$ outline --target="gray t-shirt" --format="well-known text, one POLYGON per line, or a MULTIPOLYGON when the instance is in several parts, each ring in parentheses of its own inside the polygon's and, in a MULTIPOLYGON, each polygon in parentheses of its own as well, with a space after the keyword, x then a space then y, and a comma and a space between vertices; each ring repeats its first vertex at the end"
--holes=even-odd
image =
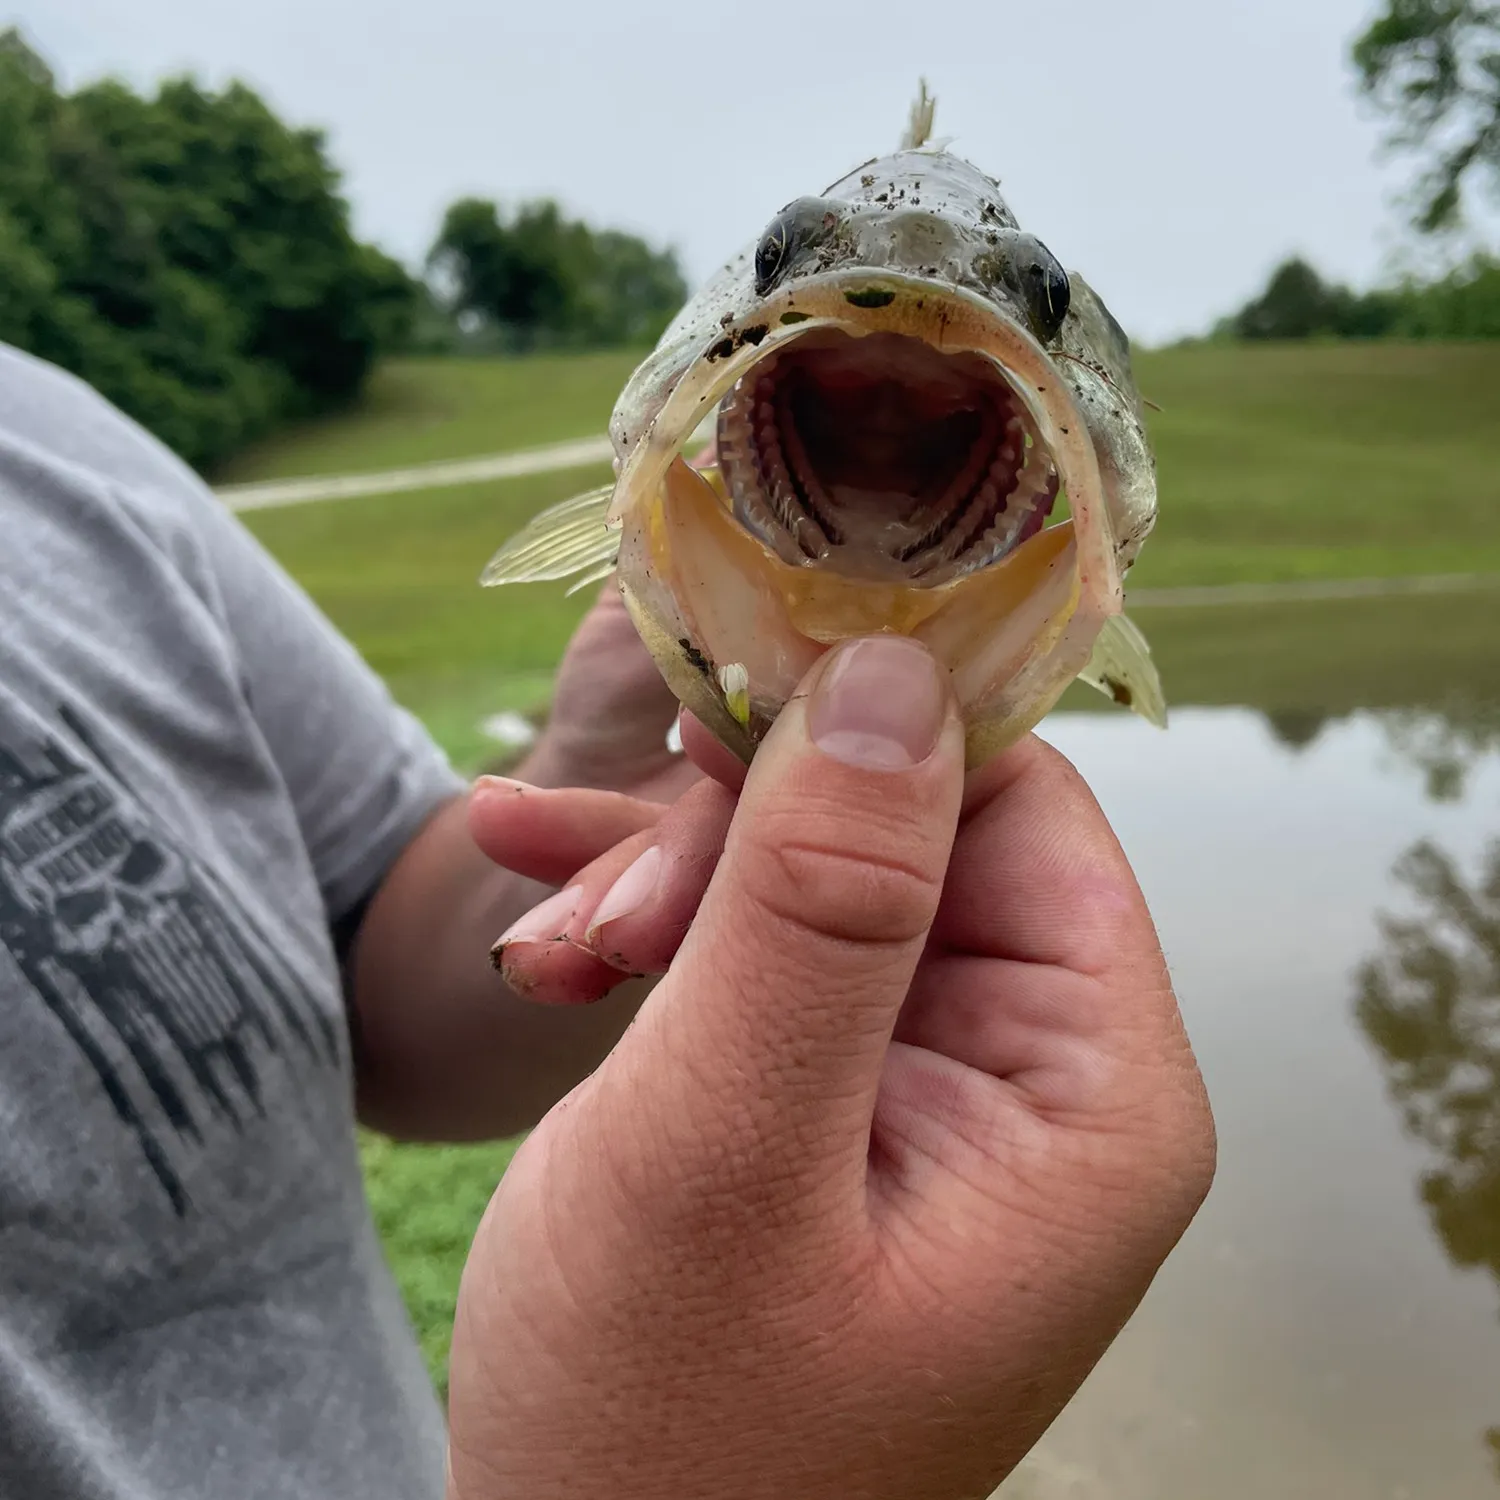
POLYGON ((349 1036, 334 933, 359 907, 424 820, 463 785, 423 731, 226 509, 165 450, 70 376, 0 345, 0 1496, 5 1500, 252 1500, 422 1500, 442 1493, 444 1424, 364 1200, 356 1149, 349 1036))

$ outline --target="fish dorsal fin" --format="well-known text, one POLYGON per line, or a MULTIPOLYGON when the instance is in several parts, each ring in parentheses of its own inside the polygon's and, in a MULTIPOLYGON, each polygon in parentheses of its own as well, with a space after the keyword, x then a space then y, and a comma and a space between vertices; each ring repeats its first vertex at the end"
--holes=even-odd
POLYGON ((901 143, 901 150, 916 150, 927 144, 931 138, 935 112, 935 99, 929 92, 926 80, 922 78, 919 82, 919 95, 912 108, 907 129, 901 143))
POLYGON ((1093 654, 1078 680, 1086 683, 1160 728, 1167 726, 1167 710, 1163 688, 1144 634, 1122 613, 1108 619, 1097 637, 1093 654))
POLYGON ((487 587, 515 583, 554 581, 585 572, 569 593, 607 576, 614 569, 619 547, 618 535, 604 524, 614 491, 614 484, 567 499, 540 512, 498 550, 481 575, 480 583, 487 587))

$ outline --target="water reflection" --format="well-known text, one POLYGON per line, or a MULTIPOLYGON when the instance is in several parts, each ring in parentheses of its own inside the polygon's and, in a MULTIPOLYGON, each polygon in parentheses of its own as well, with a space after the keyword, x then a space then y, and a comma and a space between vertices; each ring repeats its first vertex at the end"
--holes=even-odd
POLYGON ((1400 761, 1418 770, 1424 777, 1428 796, 1436 802, 1457 802, 1463 799, 1469 770, 1500 747, 1500 702, 1485 699, 1453 699, 1434 709, 1403 708, 1335 715, 1298 708, 1266 712, 1266 721, 1277 743, 1296 753, 1315 745, 1329 724, 1367 716, 1379 725, 1393 755, 1400 761))
POLYGON ((1469 770, 1485 757, 1500 747, 1500 702, 1480 701, 1447 705, 1442 712, 1399 711, 1386 716, 1387 731, 1393 751, 1425 774, 1429 796, 1435 801, 1454 802, 1463 799, 1469 770))
POLYGON ((1021 1500, 1497 1500, 1492 1454, 1500 1389, 1500 999, 1500 734, 1482 695, 1439 680, 1449 668, 1433 657, 1432 696, 1352 706, 1343 662, 1325 709, 1307 708, 1316 682, 1271 683, 1261 702, 1208 708, 1178 699, 1165 736, 1123 714, 1058 713, 1041 730, 1082 769, 1118 831, 1150 901, 1220 1123, 1220 1175, 1208 1203, 1115 1347, 1002 1495, 1021 1500))
MULTIPOLYGON (((1382 916, 1383 947, 1359 972, 1356 1012, 1360 1025, 1382 1058, 1389 1090, 1411 1135, 1426 1147, 1434 1163, 1420 1179, 1420 1195, 1434 1227, 1456 1266, 1486 1269, 1500 1287, 1500 839, 1489 847, 1471 879, 1457 860, 1426 839, 1415 845, 1398 863, 1393 875, 1410 897, 1412 916, 1382 916)), ((1500 1479, 1500 1424, 1486 1434, 1500 1479)), ((1412 725, 1417 743, 1432 744, 1428 726, 1412 725)))
POLYGON ((1267 721, 1278 743, 1295 751, 1305 749, 1316 741, 1328 721, 1328 715, 1316 711, 1296 710, 1267 713, 1267 721))

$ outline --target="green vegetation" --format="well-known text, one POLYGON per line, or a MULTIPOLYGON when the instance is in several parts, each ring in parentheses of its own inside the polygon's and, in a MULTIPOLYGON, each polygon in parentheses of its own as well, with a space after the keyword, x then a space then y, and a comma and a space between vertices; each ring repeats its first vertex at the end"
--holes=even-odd
MULTIPOLYGON (((1387 144, 1413 158, 1418 172, 1411 189, 1410 220, 1417 233, 1434 242, 1461 227, 1465 192, 1472 183, 1500 193, 1500 9, 1486 0, 1382 0, 1381 10, 1353 42, 1351 52, 1360 90, 1387 118, 1387 144)), ((1279 340, 1302 339, 1492 340, 1500 338, 1500 260, 1478 253, 1430 283, 1413 277, 1365 292, 1326 282, 1309 263, 1295 256, 1276 268, 1263 292, 1212 330, 1213 339, 1279 340)))
POLYGON ((537 509, 608 479, 608 468, 572 471, 505 483, 472 485, 249 513, 249 523, 383 675, 398 698, 422 716, 463 766, 472 767, 485 746, 475 726, 484 715, 508 708, 525 711, 542 707, 548 699, 552 671, 590 596, 585 592, 568 599, 563 584, 490 591, 478 587, 478 573, 499 544, 537 509))
POLYGON ((459 1279, 475 1228, 515 1148, 515 1143, 458 1147, 400 1147, 383 1138, 368 1134, 361 1142, 367 1196, 387 1256, 420 1339, 427 1365, 439 1390, 446 1393, 446 1372, 459 1279))
POLYGON ((41 59, 11 30, 0 34, 0 337, 81 376, 195 465, 205 469, 284 419, 337 405, 357 395, 377 353, 403 336, 413 294, 409 276, 395 261, 355 239, 318 131, 289 129, 247 88, 237 83, 216 94, 183 79, 167 82, 149 99, 109 80, 64 95, 41 59))
POLYGON ((398 359, 380 365, 358 407, 327 418, 297 424, 252 447, 227 464, 216 477, 222 483, 383 470, 512 450, 602 433, 618 392, 646 349, 576 355, 536 356, 526 359, 398 359))
POLYGON ((1439 341, 1500 339, 1500 262, 1486 256, 1476 256, 1430 283, 1410 278, 1391 286, 1362 293, 1325 281, 1313 267, 1299 257, 1287 261, 1274 271, 1265 290, 1237 313, 1219 323, 1211 336, 1214 340, 1288 341, 1313 339, 1439 341))
MULTIPOLYGON (((412 348, 448 355, 536 349, 646 349, 687 296, 675 256, 634 236, 568 219, 550 199, 527 204, 504 216, 493 202, 466 199, 451 207, 433 247, 425 281, 354 235, 322 132, 283 124, 256 93, 238 81, 215 93, 187 77, 169 80, 147 97, 110 78, 64 94, 43 61, 14 29, 0 31, 0 339, 78 374, 201 471, 222 478, 257 460, 229 460, 288 424, 354 405, 380 355, 412 348)), ((465 440, 438 378, 403 387, 399 368, 387 372, 349 428, 353 467, 395 463, 393 442, 359 445, 393 408, 427 436, 415 446, 440 457, 545 439, 556 393, 509 390, 475 397, 476 436, 465 440), (507 413, 500 431, 478 436, 485 410, 507 413)), ((304 430, 284 440, 292 464, 317 445, 304 430)), ((605 387, 618 387, 613 361, 604 360, 605 387)), ((343 457, 331 448, 322 459, 337 466, 343 457)))
MULTIPOLYGON (((1151 418, 1160 464, 1162 513, 1131 580, 1134 587, 1500 570, 1500 426, 1493 421, 1495 392, 1500 390, 1500 345, 1343 345, 1203 347, 1146 354, 1138 361, 1142 388, 1163 409, 1151 418)), ((477 722, 504 707, 529 712, 546 704, 554 663, 591 595, 566 596, 563 584, 481 591, 477 573, 502 540, 540 508, 608 478, 604 466, 537 477, 250 513, 249 523, 359 645, 401 699, 426 718, 465 767, 476 766, 487 752, 477 722)), ((515 362, 402 362, 376 378, 376 408, 328 420, 246 458, 234 477, 381 467, 603 432, 628 356, 515 362)))
MULTIPOLYGON (((1492 700, 1500 650, 1493 623, 1500 614, 1500 587, 1476 587, 1472 592, 1335 601, 1181 607, 1141 607, 1132 613, 1149 638, 1172 708, 1244 706, 1261 711, 1275 724, 1332 720, 1365 710, 1421 710, 1463 718, 1477 711, 1479 700, 1492 700)), ((1059 706, 1063 711, 1121 713, 1095 691, 1075 684, 1059 706)))
POLYGON ((1207 583, 1474 571, 1500 569, 1500 426, 1494 418, 1500 383, 1500 344, 1447 345, 1201 346, 1149 354, 1137 360, 1142 392, 1163 409, 1150 417, 1160 465, 1161 511, 1157 532, 1148 541, 1130 583, 1141 588, 1207 583))
MULTIPOLYGON (((1500 379, 1500 346, 1381 345, 1195 347, 1145 355, 1138 362, 1143 390, 1163 409, 1151 417, 1160 463, 1162 516, 1130 581, 1138 589, 1221 583, 1500 570, 1500 427, 1491 419, 1500 379)), ((553 667, 592 593, 567 597, 564 584, 481 590, 477 574, 500 542, 540 508, 608 478, 603 468, 250 513, 249 523, 467 769, 481 765, 491 750, 477 726, 490 712, 544 708, 553 667)), ((601 432, 628 359, 600 356, 575 361, 402 363, 375 384, 389 401, 375 417, 360 412, 330 421, 264 453, 242 475, 373 466, 601 432)))
POLYGON ((654 344, 686 299, 688 290, 674 252, 653 249, 639 238, 616 231, 596 231, 584 223, 568 219, 551 199, 528 203, 506 216, 491 200, 465 199, 450 206, 428 259, 437 280, 453 289, 443 300, 449 311, 500 350, 527 352, 542 348, 596 348, 654 344))
POLYGON ((1486 177, 1491 188, 1500 187, 1500 10, 1487 0, 1384 0, 1382 11, 1354 43, 1353 58, 1363 92, 1384 110, 1390 121, 1389 142, 1421 160, 1424 168, 1414 188, 1414 218, 1418 229, 1429 233, 1454 227, 1460 216, 1463 191, 1469 180, 1486 177))

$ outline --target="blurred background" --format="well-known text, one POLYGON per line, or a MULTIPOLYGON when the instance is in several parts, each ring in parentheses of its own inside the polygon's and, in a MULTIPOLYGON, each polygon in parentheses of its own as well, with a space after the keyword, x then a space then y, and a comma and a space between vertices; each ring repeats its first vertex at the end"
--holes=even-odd
MULTIPOLYGON (((541 506, 608 478, 604 428, 617 391, 691 289, 782 206, 895 145, 922 73, 938 98, 937 135, 999 178, 1022 223, 1089 278, 1133 337, 1160 465, 1161 519, 1130 581, 1131 612, 1152 639, 1174 715, 1165 735, 1077 689, 1041 729, 1085 771, 1121 834, 1154 908, 1221 1123, 1216 1191, 1131 1326, 1003 1495, 1122 1500, 1466 1500, 1500 1492, 1500 13, 1477 0, 1274 0, 1228 8, 1174 0, 797 7, 781 12, 557 1, 546 6, 286 0, 229 8, 173 0, 25 0, 0 27, 0 338, 75 370, 208 477, 468 772, 506 761, 545 713, 553 667, 587 599, 551 586, 483 593, 475 578, 496 545, 541 506)), ((369 1194, 440 1387, 459 1266, 507 1151, 401 1149, 366 1141, 369 1194)))

